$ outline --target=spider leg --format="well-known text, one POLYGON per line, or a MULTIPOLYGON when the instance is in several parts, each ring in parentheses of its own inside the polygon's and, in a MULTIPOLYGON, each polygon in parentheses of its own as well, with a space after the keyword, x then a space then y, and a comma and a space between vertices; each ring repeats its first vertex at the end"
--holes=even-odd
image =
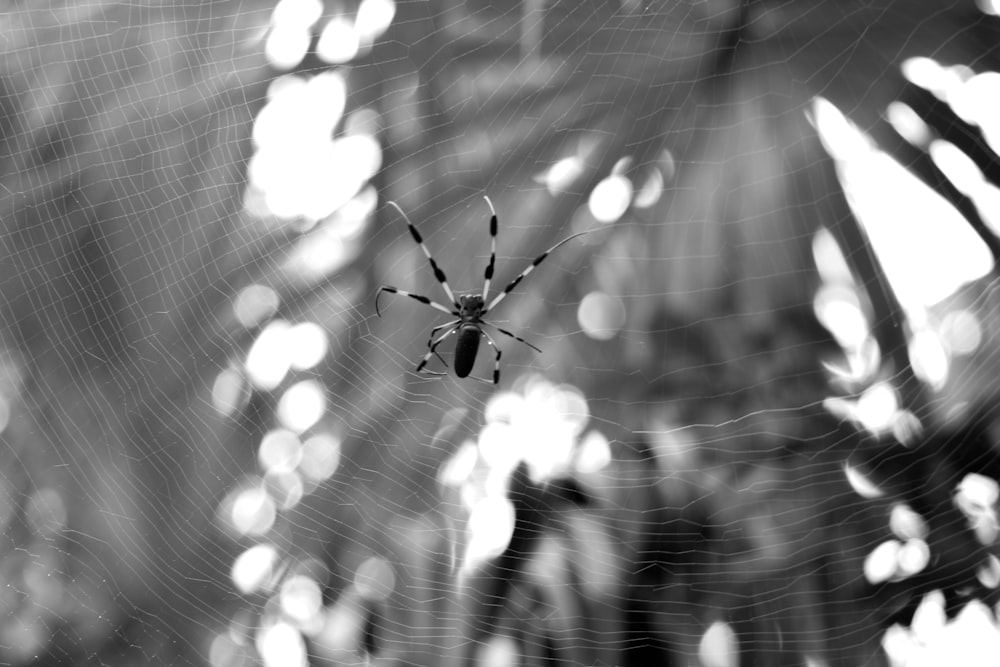
POLYGON ((489 262, 485 270, 485 280, 482 295, 484 302, 487 297, 494 272, 496 256, 496 240, 498 228, 498 220, 496 212, 489 197, 485 196, 483 197, 489 207, 491 212, 490 224, 491 246, 491 254, 489 262))
POLYGON ((582 235, 589 233, 589 230, 569 236, 556 244, 540 255, 526 268, 499 294, 489 304, 483 312, 484 315, 494 308, 529 274, 552 252, 562 245, 582 235))
POLYGON ((500 327, 493 323, 482 320, 479 320, 481 324, 492 327, 501 333, 518 341, 528 346, 537 352, 541 353, 543 351, 524 339, 500 327))
POLYGON ((457 312, 431 300, 424 296, 413 293, 391 286, 384 285, 379 287, 376 296, 375 305, 377 314, 380 316, 380 312, 378 306, 379 298, 382 292, 397 294, 409 297, 419 302, 446 313, 450 315, 457 316, 457 312))
POLYGON ((463 322, 459 319, 453 321, 447 322, 432 328, 427 343, 427 347, 432 350, 434 355, 447 367, 448 365, 444 358, 440 354, 433 350, 432 345, 432 342, 436 333, 445 327, 459 325, 463 322))
MULTIPOLYGON (((431 343, 429 342, 429 349, 416 368, 417 373, 424 373, 437 376, 443 376, 447 374, 426 369, 424 368, 432 356, 436 355, 441 359, 440 355, 437 355, 436 349, 447 337, 457 332, 460 327, 458 323, 450 323, 455 325, 431 343)), ((444 325, 437 328, 443 328, 444 325)))
POLYGON ((410 220, 405 212, 393 201, 386 202, 396 209, 401 215, 407 224, 412 236, 421 248, 428 260, 433 270, 435 277, 441 285, 449 299, 456 309, 459 305, 448 283, 444 273, 435 261, 417 229, 410 220))

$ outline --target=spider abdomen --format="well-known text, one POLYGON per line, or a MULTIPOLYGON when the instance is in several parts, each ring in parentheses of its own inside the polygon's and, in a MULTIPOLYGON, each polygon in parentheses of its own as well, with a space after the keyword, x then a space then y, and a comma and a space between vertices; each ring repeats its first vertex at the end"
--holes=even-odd
POLYGON ((482 333, 478 325, 471 323, 464 323, 458 330, 454 356, 454 369, 457 377, 462 378, 468 377, 473 368, 479 347, 482 333))

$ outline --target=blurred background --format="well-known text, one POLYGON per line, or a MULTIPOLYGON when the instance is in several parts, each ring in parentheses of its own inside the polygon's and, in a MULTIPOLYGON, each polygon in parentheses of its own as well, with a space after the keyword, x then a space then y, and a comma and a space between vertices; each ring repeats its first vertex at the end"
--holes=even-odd
MULTIPOLYGON (((136 0, 13 2, 0 11, 0 527, 0 663, 18 665, 598 665, 686 667, 993 664, 1000 647, 997 625, 1000 358, 993 354, 1000 310, 996 279, 1000 224, 1000 6, 989 1, 587 0, 216 0, 176 3, 136 0), (432 329, 451 318, 405 296, 375 293, 384 283, 443 303, 449 300, 392 201, 408 214, 457 294, 479 293, 491 250, 487 195, 499 215, 493 296, 558 240, 588 231, 551 254, 488 317, 542 350, 541 354, 501 334, 500 383, 455 378, 452 335, 423 376, 414 372, 432 329)), ((490 379, 495 356, 484 342, 472 375, 490 379)))

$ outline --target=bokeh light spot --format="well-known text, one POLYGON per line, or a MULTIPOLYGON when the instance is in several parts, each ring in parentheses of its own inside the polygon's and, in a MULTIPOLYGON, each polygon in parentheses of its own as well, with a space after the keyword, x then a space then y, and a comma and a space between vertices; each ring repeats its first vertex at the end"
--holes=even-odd
POLYGON ((950 362, 948 355, 937 334, 928 330, 919 330, 912 336, 908 346, 908 352, 915 375, 935 388, 940 388, 945 382, 948 376, 950 362))
POLYGON ((874 549, 868 556, 864 563, 864 574, 869 583, 874 585, 887 581, 896 574, 898 563, 898 556, 901 546, 897 540, 887 540, 874 549))
POLYGON ((358 8, 355 23, 355 30, 360 46, 370 46, 386 31, 395 15, 396 8, 394 0, 362 0, 358 8))
POLYGON ((258 486, 243 489, 237 492, 235 499, 232 505, 230 519, 233 528, 242 535, 260 535, 266 533, 273 525, 276 518, 276 508, 273 500, 265 490, 258 486))
POLYGON ((926 538, 928 531, 927 525, 923 517, 913 510, 908 505, 901 503, 896 503, 893 507, 890 516, 890 527, 893 533, 900 539, 905 540, 917 538, 922 539, 926 538))
POLYGON ((253 344, 247 356, 246 365, 247 373, 251 381, 257 388, 267 391, 273 390, 283 381, 291 366, 290 350, 287 344, 287 334, 290 328, 289 323, 283 320, 274 320, 262 330, 253 344))
POLYGON ((252 284, 240 290, 233 303, 234 315, 243 327, 250 329, 274 315, 280 304, 280 299, 276 291, 264 285, 252 284))
POLYGON ((897 575, 904 577, 911 576, 920 572, 926 567, 929 562, 931 553, 928 545, 923 539, 913 538, 906 541, 896 554, 897 562, 897 575))
POLYGON ((241 411, 249 402, 251 394, 250 387, 241 369, 230 367, 222 371, 217 375, 213 385, 211 397, 213 407, 222 417, 230 417, 241 411))
POLYGON ((856 410, 856 417, 866 429, 873 433, 881 433, 892 427, 893 418, 899 407, 898 400, 895 390, 886 382, 878 382, 865 390, 858 400, 856 410))
POLYGON ((279 25, 309 29, 320 17, 323 10, 323 4, 321 0, 279 0, 272 13, 272 23, 279 25))
POLYGON ((234 584, 239 591, 246 595, 252 594, 270 585, 278 559, 278 551, 272 544, 259 544, 249 548, 236 558, 231 569, 231 577, 234 584))
POLYGON ((881 497, 884 493, 879 487, 857 468, 845 463, 844 468, 846 478, 854 491, 863 498, 870 499, 881 497))
POLYGON ((270 32, 265 43, 265 54, 269 63, 277 69, 284 70, 292 69, 301 62, 309 47, 311 36, 307 28, 296 26, 286 26, 279 23, 270 32))
POLYGON ((814 299, 814 310, 818 320, 835 338, 842 348, 850 350, 858 347, 868 337, 869 329, 867 319, 862 311, 856 293, 846 286, 825 284, 818 290, 814 299))
POLYGON ((574 155, 559 160, 550 166, 537 180, 544 184, 549 194, 555 195, 568 191, 574 182, 582 175, 584 167, 583 162, 578 156, 574 155))
POLYGON ((292 470, 298 465, 302 455, 302 446, 296 434, 288 429, 275 429, 266 433, 262 439, 258 452, 258 456, 261 467, 266 471, 284 472, 292 470))
POLYGON ((965 309, 959 309, 948 313, 943 319, 940 328, 940 334, 944 342, 953 354, 961 356, 971 354, 980 346, 983 337, 981 324, 975 314, 965 309))
POLYGON ((597 221, 608 224, 617 221, 625 212, 631 203, 633 191, 631 181, 623 175, 614 174, 600 181, 592 191, 588 201, 589 210, 597 221))
POLYGON ((285 580, 282 584, 279 597, 282 611, 290 618, 300 623, 306 624, 319 615, 322 609, 322 592, 318 583, 310 577, 302 575, 294 575, 285 580))
POLYGON ((298 433, 303 432, 315 425, 322 417, 326 410, 326 397, 325 392, 321 384, 314 380, 304 380, 293 385, 286 390, 279 401, 276 412, 279 422, 287 428, 298 433))
POLYGON ((703 667, 735 667, 739 664, 738 657, 738 650, 736 635, 728 623, 717 621, 712 623, 702 636, 699 645, 699 657, 703 667))
POLYGON ((360 46, 359 36, 350 20, 343 16, 338 15, 331 18, 324 27, 319 38, 316 51, 319 58, 330 64, 343 64, 349 62, 358 54, 360 46))
POLYGON ((333 475, 339 466, 341 451, 341 443, 339 439, 328 433, 318 433, 308 438, 303 445, 300 469, 303 474, 314 481, 319 482, 326 480, 333 475))
POLYGON ((288 344, 292 347, 291 366, 297 370, 307 370, 317 365, 326 355, 328 348, 328 341, 326 331, 315 322, 303 322, 292 327, 288 334, 288 344))
POLYGON ((260 629, 257 639, 257 646, 260 656, 265 667, 306 667, 307 659, 305 642, 300 632, 287 622, 278 622, 260 629))
POLYGON ((609 340, 615 336, 625 324, 626 316, 625 308, 621 299, 602 292, 595 291, 587 294, 580 302, 577 316, 581 327, 586 334, 595 340, 609 340))
POLYGON ((480 499, 472 508, 467 525, 468 540, 466 547, 463 569, 469 570, 485 560, 500 554, 506 549, 513 533, 514 521, 514 513, 513 506, 505 497, 487 496, 480 499))
POLYGON ((612 461, 612 457, 609 440, 597 430, 591 430, 581 441, 576 461, 576 467, 577 471, 585 474, 598 472, 607 466, 612 461))

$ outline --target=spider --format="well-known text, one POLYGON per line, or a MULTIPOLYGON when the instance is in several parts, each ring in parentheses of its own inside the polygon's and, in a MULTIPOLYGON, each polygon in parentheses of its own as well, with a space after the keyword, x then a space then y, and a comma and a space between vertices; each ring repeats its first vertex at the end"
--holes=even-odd
MULTIPOLYGON (((384 292, 403 295, 457 318, 432 328, 427 342, 428 350, 416 367, 416 372, 439 376, 447 374, 425 369, 432 356, 436 356, 447 366, 446 362, 437 351, 437 347, 450 336, 458 334, 454 354, 454 369, 456 377, 463 378, 470 376, 483 337, 495 351, 495 358, 492 384, 498 384, 500 376, 500 362, 502 351, 484 327, 490 327, 540 353, 540 349, 522 338, 484 319, 505 297, 553 251, 567 242, 588 232, 574 234, 556 244, 540 255, 509 284, 486 305, 486 301, 494 273, 498 224, 497 214, 490 198, 483 196, 490 209, 491 256, 485 270, 485 281, 481 294, 454 295, 442 270, 434 259, 418 231, 401 207, 391 200, 387 203, 398 211, 407 224, 413 238, 426 256, 437 280, 442 287, 450 302, 450 306, 443 305, 424 296, 386 285, 380 286, 376 294, 375 305, 377 314, 381 316, 378 306, 379 297, 384 292), (444 333, 434 337, 444 329, 444 333)), ((488 384, 488 379, 473 377, 471 378, 488 384)))

